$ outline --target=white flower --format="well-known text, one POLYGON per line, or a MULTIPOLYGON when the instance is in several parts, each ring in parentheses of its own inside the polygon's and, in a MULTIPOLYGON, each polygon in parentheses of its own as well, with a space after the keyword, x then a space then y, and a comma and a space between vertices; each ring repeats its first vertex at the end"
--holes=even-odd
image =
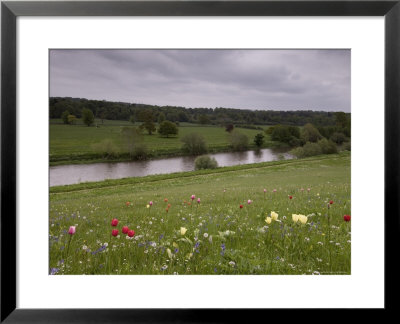
POLYGON ((83 245, 82 248, 83 250, 87 250, 88 247, 85 245, 83 245))
POLYGON ((205 239, 206 238, 209 236, 208 233, 204 233, 203 235, 205 239))
POLYGON ((234 267, 235 266, 235 262, 234 261, 230 261, 229 264, 230 266, 234 267))

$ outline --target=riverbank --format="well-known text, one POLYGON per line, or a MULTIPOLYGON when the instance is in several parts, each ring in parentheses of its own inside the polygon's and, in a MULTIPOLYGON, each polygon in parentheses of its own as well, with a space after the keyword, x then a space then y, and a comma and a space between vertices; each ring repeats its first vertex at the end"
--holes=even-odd
MULTIPOLYGON (((132 160, 129 153, 119 153, 118 157, 112 158, 102 158, 100 154, 92 153, 78 154, 74 154, 63 156, 50 156, 49 163, 50 166, 85 164, 106 163, 131 162, 132 161, 148 161, 173 157, 189 157, 194 156, 179 149, 173 149, 171 150, 166 150, 150 151, 146 159, 144 160, 132 160)), ((249 145, 247 151, 257 151, 268 148, 275 149, 289 150, 291 147, 279 142, 272 142, 259 148, 254 145, 249 145)), ((211 147, 206 154, 211 154, 231 152, 233 153, 242 151, 233 151, 231 147, 224 145, 226 146, 211 147)))
POLYGON ((205 175, 209 175, 239 171, 257 169, 271 168, 279 166, 295 166, 310 162, 342 160, 350 161, 351 152, 346 151, 336 154, 324 155, 301 159, 284 160, 240 165, 225 167, 220 167, 216 169, 179 172, 164 174, 150 175, 142 177, 134 177, 118 179, 108 179, 103 181, 91 182, 85 182, 71 185, 55 186, 50 187, 50 193, 57 193, 104 188, 108 187, 132 185, 142 184, 152 182, 182 178, 187 178, 205 175))

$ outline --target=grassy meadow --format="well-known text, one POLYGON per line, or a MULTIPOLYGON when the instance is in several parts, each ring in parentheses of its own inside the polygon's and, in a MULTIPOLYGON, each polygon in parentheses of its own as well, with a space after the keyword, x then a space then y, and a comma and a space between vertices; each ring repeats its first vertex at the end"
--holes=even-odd
MULTIPOLYGON (((50 120, 50 165, 65 164, 94 160, 100 158, 93 148, 93 144, 99 143, 106 139, 110 139, 117 147, 119 153, 126 153, 127 149, 124 147, 123 140, 121 136, 121 128, 125 126, 133 126, 129 121, 117 121, 105 120, 103 125, 99 119, 95 123, 100 127, 88 127, 79 120, 76 125, 64 125, 60 119, 50 120)), ((187 134, 194 132, 201 134, 205 139, 210 152, 229 150, 228 134, 223 127, 198 125, 186 123, 181 123, 179 127, 179 132, 178 136, 168 138, 160 136, 156 133, 152 135, 143 134, 144 143, 148 148, 150 155, 153 157, 183 154, 181 150, 182 145, 181 138, 187 134)), ((248 136, 250 147, 254 146, 253 140, 254 136, 263 131, 259 130, 238 128, 239 131, 248 136)), ((266 134, 264 146, 268 147, 274 144, 270 139, 266 134)), ((139 127, 140 123, 134 125, 139 127)))
MULTIPOLYGON (((350 183, 350 153, 338 154, 295 160, 262 163, 251 165, 137 178, 50 188, 49 247, 50 251, 49 274, 158 274, 162 275, 185 274, 294 274, 351 274, 351 221, 344 221, 344 215, 350 215, 351 206, 350 183)), ((97 131, 117 137, 119 125, 93 128, 75 126, 51 125, 51 151, 65 154, 71 146, 71 152, 78 152, 102 136, 92 135, 97 131)), ((211 127, 183 127, 179 129, 181 135, 193 128, 207 136, 208 140, 216 145, 224 144, 225 130, 211 127)), ((179 139, 160 139, 156 136, 146 136, 148 141, 161 141, 167 141, 173 147, 178 144, 179 139)))

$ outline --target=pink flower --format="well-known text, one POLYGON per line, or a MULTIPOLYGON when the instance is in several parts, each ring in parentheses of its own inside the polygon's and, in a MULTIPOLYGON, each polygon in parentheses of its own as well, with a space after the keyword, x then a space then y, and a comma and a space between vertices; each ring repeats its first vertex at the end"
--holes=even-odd
POLYGON ((70 226, 68 233, 68 234, 73 235, 74 235, 76 231, 76 227, 74 226, 70 226))
POLYGON ((195 195, 192 195, 191 198, 191 200, 194 200, 195 199, 195 195))
POLYGON ((150 200, 149 205, 152 206, 153 204, 152 200, 151 202, 150 200))
POLYGON ((122 232, 123 234, 127 234, 129 230, 128 226, 123 226, 122 228, 122 232))
POLYGON ((199 204, 200 204, 201 201, 199 197, 197 200, 198 205, 199 204))
POLYGON ((309 188, 307 188, 307 190, 309 193, 311 189, 309 188))
POLYGON ((129 230, 127 234, 128 234, 129 237, 133 237, 135 235, 135 231, 133 230, 129 230))
POLYGON ((277 190, 278 189, 273 189, 273 192, 276 192, 277 190))
POLYGON ((117 229, 113 229, 111 235, 112 233, 112 236, 116 237, 118 235, 119 231, 117 229))
POLYGON ((115 227, 116 226, 118 225, 118 219, 112 219, 111 226, 115 227))
POLYGON ((262 190, 264 191, 265 194, 267 190, 266 189, 262 190))
POLYGON ((246 202, 249 204, 253 203, 252 202, 250 199, 246 202))
POLYGON ((304 191, 304 188, 301 188, 301 191, 304 191))

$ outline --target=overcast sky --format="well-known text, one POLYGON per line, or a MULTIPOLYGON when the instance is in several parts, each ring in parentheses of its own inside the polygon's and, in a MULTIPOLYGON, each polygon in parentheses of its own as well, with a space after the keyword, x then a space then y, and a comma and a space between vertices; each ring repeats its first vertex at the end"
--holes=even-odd
POLYGON ((350 112, 350 50, 50 50, 50 96, 70 97, 160 105, 171 105, 189 107, 218 107, 269 110, 317 110, 350 112))

